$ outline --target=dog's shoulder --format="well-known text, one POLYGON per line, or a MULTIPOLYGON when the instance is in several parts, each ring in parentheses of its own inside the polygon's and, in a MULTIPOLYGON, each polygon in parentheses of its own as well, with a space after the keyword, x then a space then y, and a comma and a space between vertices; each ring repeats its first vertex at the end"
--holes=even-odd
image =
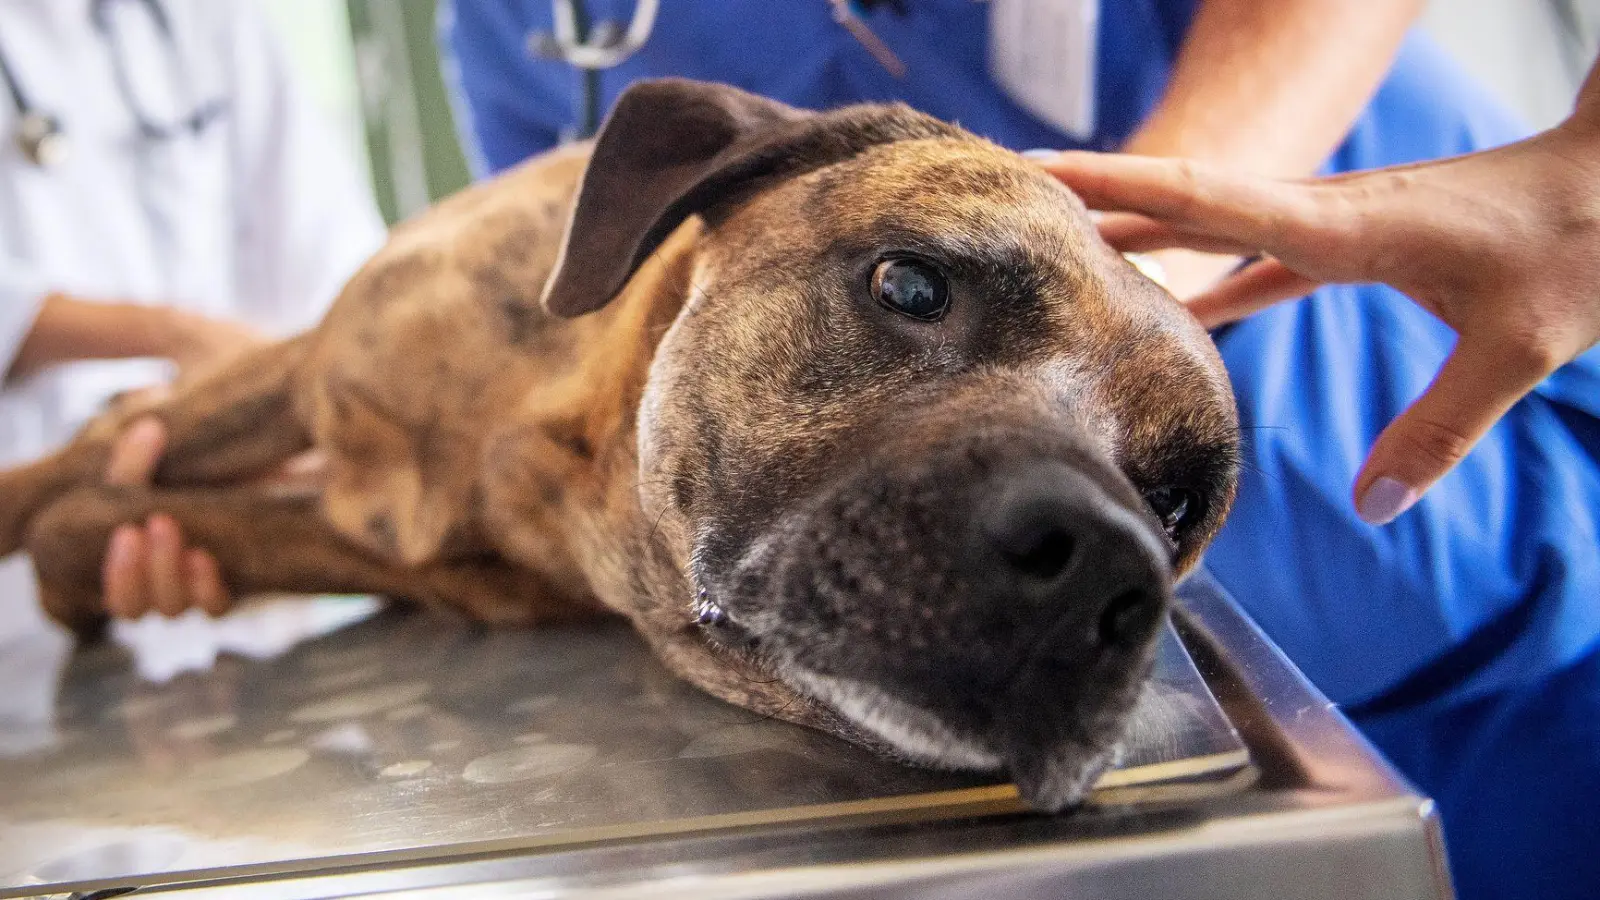
POLYGON ((590 153, 588 145, 572 145, 537 156, 504 173, 463 190, 394 228, 385 244, 346 285, 324 325, 325 336, 383 333, 383 339, 367 338, 365 345, 392 344, 396 333, 429 328, 441 320, 481 324, 486 330, 481 338, 513 347, 535 344, 559 322, 546 315, 538 302, 544 285, 553 269, 575 194, 590 153))

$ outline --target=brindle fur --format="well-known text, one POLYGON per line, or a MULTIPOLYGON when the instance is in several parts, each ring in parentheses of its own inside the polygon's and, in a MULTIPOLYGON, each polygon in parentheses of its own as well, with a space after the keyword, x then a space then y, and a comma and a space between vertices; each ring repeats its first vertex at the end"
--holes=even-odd
MULTIPOLYGON (((901 107, 866 106, 813 116, 713 86, 667 81, 630 90, 597 145, 557 150, 452 198, 394 232, 387 246, 354 277, 316 330, 258 350, 148 409, 109 412, 53 457, 0 476, 0 552, 30 551, 49 614, 82 633, 104 623, 98 562, 111 529, 159 510, 175 515, 188 539, 216 555, 235 595, 265 590, 377 592, 456 610, 485 623, 529 625, 612 612, 628 617, 671 669, 717 697, 895 751, 781 679, 775 658, 709 637, 688 612, 698 590, 710 591, 737 618, 761 619, 761 594, 820 596, 849 622, 848 590, 877 589, 895 610, 861 627, 916 620, 907 646, 963 640, 960 605, 912 576, 903 590, 886 589, 865 540, 880 540, 916 571, 940 572, 936 540, 903 524, 939 507, 946 461, 1037 446, 1102 473, 1119 500, 1137 507, 1139 489, 1176 481, 1203 489, 1209 509, 1173 548, 1174 572, 1192 566, 1231 503, 1238 432, 1225 377, 1207 336, 1173 301, 1102 244, 1071 193, 1007 151, 901 107), (936 331, 871 304, 863 280, 885 247, 950 261, 955 304, 936 331), (902 468, 926 487, 909 500, 828 501, 856 533, 799 536, 796 516, 884 447, 899 448, 890 465, 849 477, 876 486, 902 468), (162 418, 171 436, 152 488, 107 487, 99 482, 111 438, 136 413, 162 418), (250 480, 310 447, 327 455, 326 482, 310 493, 250 485, 250 480), (751 549, 789 533, 812 554, 800 567, 751 549)), ((1121 657, 1073 708, 1091 757, 1113 743, 1148 660, 1148 640, 1121 657)))

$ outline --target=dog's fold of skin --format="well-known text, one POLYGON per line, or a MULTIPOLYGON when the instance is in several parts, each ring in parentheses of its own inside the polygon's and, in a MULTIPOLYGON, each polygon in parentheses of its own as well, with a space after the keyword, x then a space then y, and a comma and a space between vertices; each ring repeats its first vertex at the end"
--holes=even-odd
POLYGON ((376 592, 451 609, 488 623, 534 624, 612 612, 627 616, 672 670, 725 701, 823 729, 923 765, 1010 772, 1032 804, 1053 811, 1078 803, 1107 764, 1146 675, 1174 576, 1191 567, 1222 521, 1233 496, 1239 433, 1227 380, 1207 335, 1174 301, 1099 241, 1075 197, 1017 156, 902 106, 868 105, 812 114, 716 85, 665 79, 629 89, 594 144, 558 150, 450 199, 407 225, 353 278, 316 330, 261 349, 145 408, 108 412, 56 455, 0 475, 0 552, 30 551, 48 613, 83 634, 103 625, 99 560, 112 529, 162 510, 218 559, 235 594, 264 590, 376 592), (99 480, 113 437, 141 413, 165 422, 169 443, 151 488, 105 487, 99 480), (327 455, 325 481, 298 494, 251 480, 309 447, 327 455))

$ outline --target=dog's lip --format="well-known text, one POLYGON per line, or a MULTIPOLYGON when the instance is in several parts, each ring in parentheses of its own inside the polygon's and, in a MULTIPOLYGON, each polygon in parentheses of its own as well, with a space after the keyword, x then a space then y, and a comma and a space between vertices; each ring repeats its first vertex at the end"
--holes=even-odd
POLYGON ((937 713, 894 696, 891 692, 860 680, 827 674, 790 663, 780 668, 785 680, 804 694, 834 710, 850 722, 876 737, 912 762, 944 769, 997 772, 1005 768, 1003 758, 982 740, 951 727, 937 713))
POLYGON ((941 769, 1009 775, 1028 804, 1042 812, 1057 813, 1073 808, 1088 796, 1104 771, 1115 766, 1119 752, 1116 745, 1108 749, 1074 748, 1069 744, 1056 750, 1019 757, 1015 748, 995 748, 989 739, 961 732, 947 724, 936 712, 895 697, 891 692, 859 680, 826 674, 790 664, 782 668, 783 679, 813 701, 821 703, 910 763, 941 769))
MULTIPOLYGON (((833 674, 802 662, 779 646, 763 641, 757 633, 733 621, 724 611, 716 625, 698 625, 711 643, 771 673, 803 697, 827 709, 868 738, 868 744, 907 763, 938 769, 1008 775, 1017 786, 1024 801, 1037 810, 1054 814, 1072 808, 1091 792, 1100 775, 1115 763, 1115 748, 1104 750, 1075 746, 1070 742, 1044 750, 1024 752, 1006 727, 978 732, 955 728, 933 708, 898 697, 892 690, 858 678, 833 674)), ((706 594, 705 605, 722 608, 706 594)), ((702 606, 699 594, 694 608, 702 606)))
MULTIPOLYGON (((770 579, 772 555, 781 544, 771 532, 741 555, 732 575, 721 578, 697 566, 693 582, 710 588, 696 592, 696 601, 690 604, 690 627, 698 628, 708 643, 772 674, 807 700, 825 709, 866 739, 859 742, 910 764, 942 769, 1007 775, 1016 783, 1024 801, 1041 812, 1058 813, 1076 806, 1091 792, 1101 773, 1115 764, 1116 749, 1074 745, 1069 741, 1028 752, 1018 742, 1011 728, 999 725, 976 733, 957 731, 932 708, 895 697, 889 690, 860 679, 834 675, 807 661, 767 626, 775 625, 770 612, 733 605, 731 611, 715 597, 724 591, 734 598, 750 590, 749 577, 756 568, 770 579), (828 688, 859 688, 877 709, 900 713, 900 728, 841 702, 837 692, 828 688), (720 610, 714 624, 699 624, 701 611, 720 610)), ((1063 624, 1058 621, 1046 630, 1032 652, 1021 657, 1008 680, 1044 655, 1050 638, 1063 624)))

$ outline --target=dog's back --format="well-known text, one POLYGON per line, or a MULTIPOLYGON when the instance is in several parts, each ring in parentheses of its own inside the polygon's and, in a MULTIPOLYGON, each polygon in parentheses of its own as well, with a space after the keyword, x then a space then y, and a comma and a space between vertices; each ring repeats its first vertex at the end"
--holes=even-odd
MULTIPOLYGON (((330 461, 322 513, 343 540, 411 566, 451 557, 478 558, 493 542, 482 535, 480 463, 494 430, 539 386, 558 382, 574 361, 573 348, 597 323, 548 315, 538 300, 555 261, 590 149, 586 144, 555 150, 460 193, 395 228, 387 245, 353 276, 316 329, 251 353, 227 368, 179 390, 183 401, 157 410, 171 431, 196 435, 173 440, 155 476, 156 486, 232 483, 263 470, 296 450, 316 448, 330 461)), ((96 418, 64 449, 31 465, 0 473, 0 556, 21 548, 31 527, 36 564, 76 573, 85 597, 45 603, 64 622, 91 624, 104 615, 91 608, 99 589, 86 562, 117 514, 98 482, 110 441, 142 409, 131 403, 96 418)), ((230 500, 214 496, 209 502, 227 520, 230 500)))
POLYGON ((588 324, 551 316, 540 307, 540 292, 554 265, 572 201, 589 153, 586 145, 554 151, 455 196, 396 229, 389 244, 353 277, 313 337, 297 395, 313 444, 330 452, 332 490, 326 509, 333 525, 350 539, 414 565, 456 546, 477 544, 470 508, 486 439, 535 385, 555 381, 572 361, 572 348, 588 324))

